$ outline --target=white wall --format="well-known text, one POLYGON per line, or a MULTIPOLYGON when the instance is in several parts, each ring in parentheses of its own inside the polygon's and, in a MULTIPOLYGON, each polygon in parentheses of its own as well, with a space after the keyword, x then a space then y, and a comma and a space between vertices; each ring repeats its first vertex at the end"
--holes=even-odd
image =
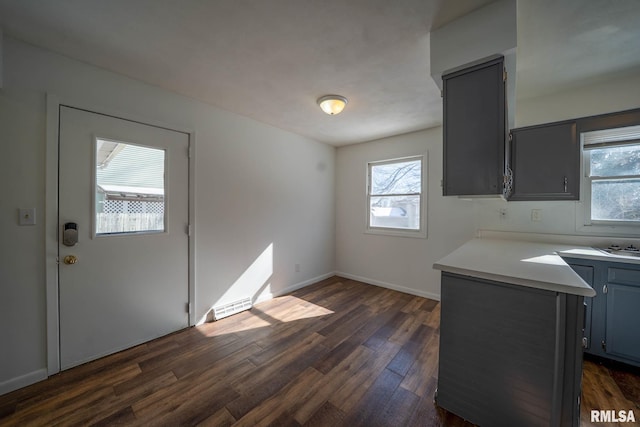
MULTIPOLYGON (((640 73, 631 75, 613 76, 606 81, 592 84, 591 85, 529 99, 519 99, 516 108, 516 125, 519 127, 632 109, 640 107, 640 73)), ((539 202, 506 202, 493 199, 478 199, 474 201, 478 226, 481 229, 518 232, 578 235, 590 235, 586 232, 576 230, 576 211, 583 208, 581 203, 569 201, 539 202), (536 222, 531 220, 531 209, 542 209, 542 221, 536 222), (500 209, 507 209, 506 219, 500 215, 500 209)))
POLYGON ((430 73, 437 86, 442 89, 442 76, 443 72, 498 53, 511 54, 515 53, 517 35, 516 20, 516 0, 499 0, 484 6, 455 20, 432 32, 430 36, 430 73))
POLYGON ((546 123, 632 109, 640 108, 640 69, 632 73, 610 75, 605 81, 600 81, 584 86, 531 98, 517 99, 515 123, 517 127, 546 123))
POLYGON ((335 236, 335 148, 218 109, 169 92, 5 37, 3 45, 4 86, 0 91, 0 180, 3 184, 0 201, 0 394, 39 379, 46 371, 45 228, 45 93, 54 93, 63 102, 77 103, 152 121, 196 133, 196 319, 202 317, 212 305, 247 295, 264 298, 326 277, 334 272, 335 236), (18 226, 17 208, 36 207, 38 222, 36 226, 18 226), (295 264, 300 264, 300 272, 295 272, 295 264))
POLYGON ((388 138, 372 142, 343 147, 337 149, 336 172, 336 265, 338 274, 413 294, 439 299, 440 291, 440 273, 432 268, 432 264, 474 236, 473 202, 451 197, 443 198, 441 189, 442 169, 442 127, 388 138), (428 153, 428 186, 427 229, 428 235, 426 239, 365 234, 367 209, 366 196, 366 186, 367 162, 428 153))

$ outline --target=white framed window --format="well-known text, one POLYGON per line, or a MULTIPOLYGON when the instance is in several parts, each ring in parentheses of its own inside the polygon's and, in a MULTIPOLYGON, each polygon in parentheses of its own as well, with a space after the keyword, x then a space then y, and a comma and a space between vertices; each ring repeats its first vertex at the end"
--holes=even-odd
POLYGON ((582 188, 583 196, 580 228, 585 231, 609 233, 640 234, 640 125, 582 133, 583 159, 583 171, 582 188))
POLYGON ((425 155, 410 157, 372 162, 368 162, 367 175, 367 232, 375 234, 383 234, 401 236, 426 237, 425 155))

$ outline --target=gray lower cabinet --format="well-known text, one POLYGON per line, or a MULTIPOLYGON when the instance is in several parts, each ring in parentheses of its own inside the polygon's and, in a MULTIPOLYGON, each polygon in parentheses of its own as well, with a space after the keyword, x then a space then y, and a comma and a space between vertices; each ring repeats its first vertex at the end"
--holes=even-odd
POLYGON ((587 345, 584 352, 636 366, 640 366, 640 265, 635 264, 566 258, 567 262, 583 279, 593 287, 597 294, 594 298, 585 298, 588 305, 584 336, 587 345), (591 270, 591 274, 586 273, 591 270))
POLYGON ((512 129, 510 133, 508 164, 512 174, 512 180, 511 191, 507 195, 508 201, 531 200, 579 200, 580 164, 580 145, 577 137, 575 121, 565 121, 541 125, 512 129))
POLYGON ((606 344, 606 352, 614 356, 626 359, 633 359, 636 363, 640 361, 640 286, 629 286, 625 285, 609 284, 607 298, 606 335, 605 346, 606 344))
POLYGON ((475 424, 486 426, 577 426, 579 422, 579 398, 581 385, 582 357, 581 345, 584 310, 584 297, 531 288, 442 272, 441 326, 438 383, 436 403, 443 408, 475 424))

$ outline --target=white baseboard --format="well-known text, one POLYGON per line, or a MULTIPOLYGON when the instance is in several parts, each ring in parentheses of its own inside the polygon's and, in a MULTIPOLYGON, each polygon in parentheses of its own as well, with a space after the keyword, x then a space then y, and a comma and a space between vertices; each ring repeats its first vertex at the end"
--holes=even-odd
POLYGON ((364 277, 355 275, 349 273, 341 272, 335 272, 335 275, 346 278, 389 289, 394 290, 412 295, 418 296, 438 301, 440 301, 440 295, 435 293, 427 292, 405 287, 398 285, 364 277))
POLYGON ((292 292, 298 289, 308 286, 336 275, 336 272, 330 272, 289 286, 277 292, 273 293, 262 293, 254 302, 254 304, 272 299, 292 292))
POLYGON ((47 371, 48 369, 45 368, 17 377, 11 379, 0 383, 0 395, 2 395, 10 392, 27 386, 46 379, 48 378, 47 371))

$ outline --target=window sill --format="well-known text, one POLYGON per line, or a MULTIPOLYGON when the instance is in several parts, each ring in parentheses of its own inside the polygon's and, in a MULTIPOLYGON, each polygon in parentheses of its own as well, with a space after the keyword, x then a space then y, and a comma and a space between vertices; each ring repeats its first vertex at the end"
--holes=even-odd
POLYGON ((599 236, 624 237, 640 237, 640 223, 636 224, 620 223, 614 223, 610 224, 599 222, 589 224, 589 214, 585 204, 588 202, 578 202, 576 205, 576 231, 580 234, 599 236))
POLYGON ((575 230, 581 233, 605 236, 640 237, 640 225, 627 225, 625 224, 619 225, 592 224, 590 225, 578 225, 575 230))
POLYGON ((426 229, 420 230, 406 230, 386 228, 367 228, 364 233, 367 234, 388 236, 401 237, 420 238, 424 239, 427 238, 427 234, 426 229))

